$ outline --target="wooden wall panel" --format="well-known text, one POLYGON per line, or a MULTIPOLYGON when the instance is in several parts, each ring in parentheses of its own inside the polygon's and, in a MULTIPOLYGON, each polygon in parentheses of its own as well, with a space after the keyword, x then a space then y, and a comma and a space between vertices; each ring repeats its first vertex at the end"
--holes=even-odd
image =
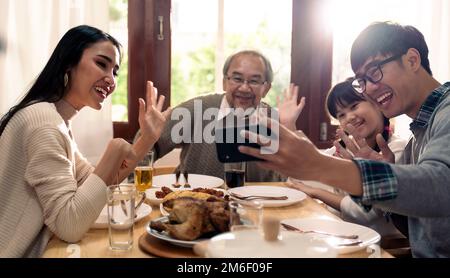
POLYGON ((305 96, 307 104, 297 123, 297 127, 305 132, 311 140, 320 148, 328 147, 332 144, 330 140, 324 141, 320 141, 320 124, 326 121, 328 129, 328 140, 335 135, 330 131, 329 120, 325 112, 325 97, 331 86, 332 54, 332 34, 321 21, 321 9, 327 0, 293 0, 292 56, 291 75, 291 82, 299 85, 299 89, 301 96, 305 96))
POLYGON ((161 0, 129 0, 128 7, 128 34, 129 46, 128 53, 129 57, 128 92, 128 122, 114 122, 114 138, 119 137, 131 141, 139 128, 138 121, 138 98, 145 98, 147 80, 153 81, 159 93, 166 96, 166 108, 170 102, 170 74, 171 64, 170 54, 171 50, 170 15, 170 9, 171 1, 161 0), (160 28, 158 16, 164 16, 163 24, 164 40, 158 40, 157 36, 159 32, 160 28))

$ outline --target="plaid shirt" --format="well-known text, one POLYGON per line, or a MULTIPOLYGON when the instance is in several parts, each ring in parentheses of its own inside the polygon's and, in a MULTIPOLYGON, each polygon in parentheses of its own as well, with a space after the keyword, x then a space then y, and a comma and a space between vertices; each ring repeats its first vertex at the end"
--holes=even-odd
MULTIPOLYGON (((374 201, 382 201, 396 198, 398 189, 398 182, 390 165, 387 163, 376 161, 360 159, 353 159, 354 163, 359 167, 362 178, 363 192, 363 196, 351 196, 354 201, 359 204, 364 206, 367 210, 371 208, 367 205, 374 201)), ((410 128, 413 134, 417 128, 422 128, 427 125, 434 111, 441 101, 443 96, 446 91, 450 90, 450 82, 448 82, 433 91, 427 98, 421 107, 417 116, 410 125, 410 128)))

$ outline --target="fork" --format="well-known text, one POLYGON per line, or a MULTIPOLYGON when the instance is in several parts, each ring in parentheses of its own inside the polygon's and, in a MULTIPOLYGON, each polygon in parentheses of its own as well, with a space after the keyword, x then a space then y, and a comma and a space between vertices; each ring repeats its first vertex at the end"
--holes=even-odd
MULTIPOLYGON (((325 235, 330 236, 347 239, 358 239, 359 236, 357 235, 347 235, 335 234, 321 231, 309 230, 305 231, 298 228, 285 223, 281 223, 281 224, 286 230, 290 231, 294 231, 302 233, 313 233, 325 235)), ((357 244, 359 243, 354 243, 357 244)))
POLYGON ((146 193, 144 192, 142 192, 141 196, 142 196, 140 200, 136 206, 135 207, 135 218, 137 218, 137 212, 140 206, 142 205, 146 198, 146 193))
POLYGON ((336 244, 336 246, 340 247, 343 246, 353 246, 358 245, 364 242, 361 240, 355 240, 350 242, 345 242, 336 244))
POLYGON ((263 200, 286 200, 289 198, 286 196, 267 196, 255 195, 251 195, 245 196, 229 192, 230 196, 237 199, 244 200, 262 199, 263 200))
MULTIPOLYGON (((134 214, 134 218, 137 218, 137 212, 139 208, 144 202, 146 198, 146 194, 145 192, 141 192, 141 198, 138 203, 135 207, 134 214)), ((121 207, 124 214, 126 216, 128 215, 126 207, 125 201, 121 201, 121 207)), ((120 224, 120 222, 115 221, 114 218, 111 218, 111 222, 114 224, 120 224)))
POLYGON ((188 173, 186 170, 183 172, 184 180, 185 178, 185 183, 183 187, 186 188, 190 188, 191 186, 188 181, 188 173))
MULTIPOLYGON (((127 216, 127 212, 126 205, 124 200, 121 200, 120 203, 121 208, 123 211, 125 215, 126 216, 127 216)), ((117 173, 116 180, 116 182, 119 192, 121 192, 119 180, 119 173, 117 173)))

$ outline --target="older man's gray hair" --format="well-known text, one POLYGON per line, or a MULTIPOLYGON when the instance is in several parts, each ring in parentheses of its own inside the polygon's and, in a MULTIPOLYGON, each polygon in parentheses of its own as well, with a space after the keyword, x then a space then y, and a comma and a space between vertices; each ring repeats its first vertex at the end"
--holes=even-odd
POLYGON ((257 51, 253 50, 243 50, 229 56, 226 60, 223 67, 223 77, 227 76, 228 70, 233 59, 241 55, 249 55, 259 57, 262 59, 265 66, 265 75, 264 77, 266 82, 270 84, 273 80, 273 70, 270 61, 261 53, 257 51))

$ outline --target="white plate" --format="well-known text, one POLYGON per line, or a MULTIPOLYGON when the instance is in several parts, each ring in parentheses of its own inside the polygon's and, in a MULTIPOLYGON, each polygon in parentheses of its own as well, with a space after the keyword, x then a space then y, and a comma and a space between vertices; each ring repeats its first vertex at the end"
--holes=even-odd
MULTIPOLYGON (((155 188, 152 188, 148 189, 145 191, 146 195, 146 198, 151 205, 158 205, 162 203, 163 199, 164 198, 157 198, 155 194, 157 191, 161 191, 161 188, 159 187, 155 188)), ((172 191, 183 190, 183 188, 177 188, 169 187, 172 191)))
MULTIPOLYGON (((189 174, 188 177, 189 183, 192 188, 202 187, 205 188, 214 188, 222 186, 224 183, 223 179, 217 177, 204 175, 194 174, 189 174)), ((171 187, 171 185, 175 183, 175 174, 168 174, 164 175, 153 176, 152 185, 155 187, 160 187, 164 186, 171 187)), ((180 184, 183 186, 185 182, 183 175, 181 175, 179 179, 180 184)))
POLYGON ((335 249, 323 241, 306 234, 302 234, 293 232, 281 231, 279 240, 275 241, 266 241, 260 233, 256 230, 238 230, 238 231, 223 233, 213 237, 208 243, 206 250, 206 257, 235 258, 285 258, 289 257, 294 258, 327 258, 336 257, 337 253, 335 249))
MULTIPOLYGON (((95 222, 91 227, 91 228, 98 229, 103 229, 108 228, 108 219, 107 206, 105 206, 102 210, 99 216, 95 222)), ((135 222, 136 222, 149 215, 152 211, 152 207, 146 204, 144 202, 138 209, 136 213, 137 217, 135 218, 135 222)), ((118 209, 119 213, 118 218, 120 219, 121 217, 125 218, 126 217, 123 213, 122 210, 118 209), (121 216, 120 214, 121 212, 122 214, 121 216)))
POLYGON ((363 241, 359 245, 353 246, 336 246, 344 241, 335 237, 326 236, 315 234, 311 234, 328 242, 336 248, 339 254, 343 254, 355 252, 366 248, 371 245, 380 242, 381 236, 377 232, 367 227, 348 222, 323 219, 288 219, 281 222, 305 230, 314 230, 332 233, 350 235, 358 235, 358 240, 363 241))
POLYGON ((306 194, 301 191, 285 187, 277 186, 243 186, 229 189, 228 192, 235 193, 244 196, 254 195, 267 196, 286 196, 289 198, 286 200, 270 200, 254 199, 263 204, 264 207, 277 207, 288 206, 300 202, 306 198, 306 194))
MULTIPOLYGON (((191 248, 197 243, 201 242, 202 240, 197 239, 197 240, 188 241, 176 239, 172 238, 167 232, 163 231, 164 232, 159 232, 155 230, 150 227, 150 222, 146 225, 146 230, 150 235, 155 237, 161 240, 171 243, 171 244, 186 248, 191 248)), ((168 222, 168 218, 169 217, 165 216, 152 220, 155 221, 159 221, 168 222)))
POLYGON ((146 196, 146 200, 152 205, 158 205, 162 203, 163 198, 157 198, 155 194, 158 191, 160 191, 160 188, 150 188, 145 191, 146 196))

